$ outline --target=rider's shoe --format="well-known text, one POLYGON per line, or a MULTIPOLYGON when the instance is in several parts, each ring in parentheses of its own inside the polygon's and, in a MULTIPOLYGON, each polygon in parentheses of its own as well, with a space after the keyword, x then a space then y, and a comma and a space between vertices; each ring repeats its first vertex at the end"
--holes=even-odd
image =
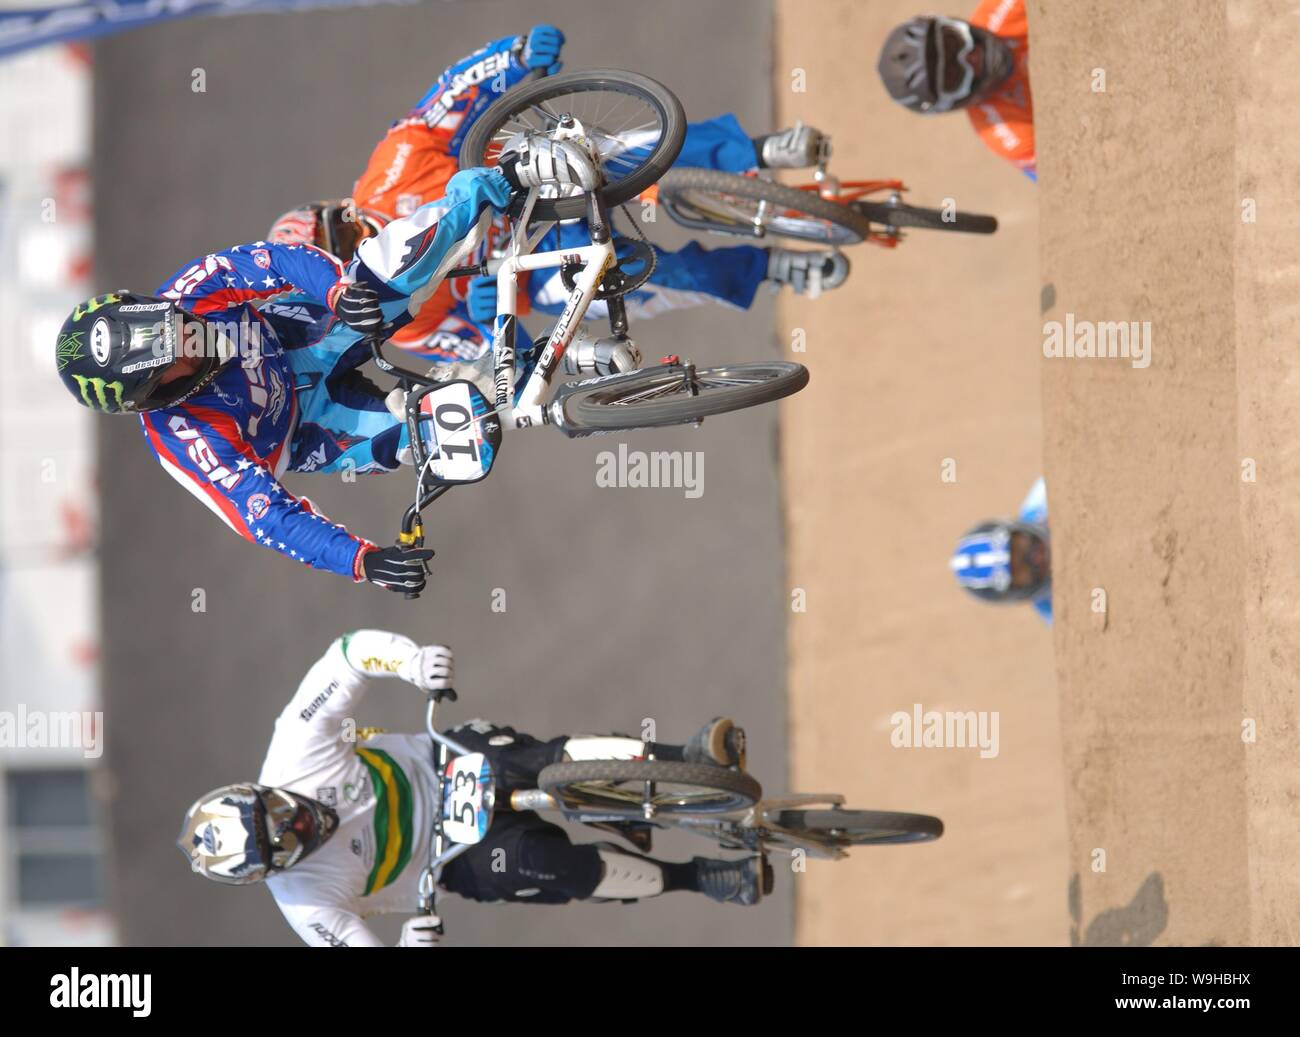
POLYGON ((846 280, 850 270, 849 259, 842 253, 834 249, 805 251, 774 247, 769 249, 767 279, 781 285, 788 285, 798 294, 805 294, 813 299, 824 291, 839 287, 846 280))
POLYGON ((697 857, 692 862, 696 869, 697 889, 714 901, 750 906, 758 904, 765 893, 770 893, 772 888, 771 867, 758 855, 740 860, 726 860, 697 857))
POLYGON ((755 146, 761 167, 777 169, 805 168, 817 165, 829 157, 830 151, 829 138, 818 129, 797 121, 793 127, 756 139, 755 146))
POLYGON ((744 768, 746 760, 746 736, 743 728, 736 726, 730 718, 718 717, 707 723, 683 746, 682 757, 685 762, 713 764, 719 766, 744 768))

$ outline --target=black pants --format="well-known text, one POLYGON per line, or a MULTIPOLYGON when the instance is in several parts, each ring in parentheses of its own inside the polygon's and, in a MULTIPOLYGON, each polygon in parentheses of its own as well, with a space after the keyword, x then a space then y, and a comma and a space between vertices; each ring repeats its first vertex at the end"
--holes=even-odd
MULTIPOLYGON (((563 828, 541 819, 535 812, 498 811, 485 838, 445 866, 441 879, 442 888, 475 901, 513 901, 556 904, 590 897, 601 879, 603 868, 595 846, 572 844, 563 828)), ((544 742, 509 728, 472 720, 450 731, 450 736, 471 750, 488 756, 496 776, 498 800, 505 800, 513 790, 535 788, 540 769, 561 759, 566 736, 544 742)))

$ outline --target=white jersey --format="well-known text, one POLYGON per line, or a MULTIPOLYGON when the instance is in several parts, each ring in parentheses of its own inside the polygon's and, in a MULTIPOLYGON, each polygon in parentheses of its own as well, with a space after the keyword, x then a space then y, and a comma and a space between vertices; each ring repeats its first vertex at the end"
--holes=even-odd
POLYGON ((359 654, 355 643, 350 654, 361 670, 348 661, 347 638, 338 639, 312 667, 279 718, 258 781, 264 785, 286 789, 323 803, 338 812, 339 826, 326 842, 289 870, 271 876, 266 882, 285 918, 303 940, 313 946, 382 946, 361 919, 374 914, 416 912, 419 876, 427 861, 431 836, 435 778, 431 741, 426 735, 359 734, 354 712, 367 687, 368 673, 392 675, 411 644, 394 636, 389 651, 376 631, 356 634, 369 640, 359 654))

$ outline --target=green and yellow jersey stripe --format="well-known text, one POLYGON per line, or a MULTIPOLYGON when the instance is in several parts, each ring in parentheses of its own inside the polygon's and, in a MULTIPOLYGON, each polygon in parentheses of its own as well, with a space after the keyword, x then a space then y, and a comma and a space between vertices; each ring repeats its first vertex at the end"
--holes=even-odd
POLYGON ((412 852, 412 824, 413 802, 410 781, 397 763, 387 753, 377 749, 357 747, 357 753, 369 772, 376 801, 374 821, 375 843, 375 859, 367 880, 365 895, 378 891, 396 880, 410 859, 412 852))

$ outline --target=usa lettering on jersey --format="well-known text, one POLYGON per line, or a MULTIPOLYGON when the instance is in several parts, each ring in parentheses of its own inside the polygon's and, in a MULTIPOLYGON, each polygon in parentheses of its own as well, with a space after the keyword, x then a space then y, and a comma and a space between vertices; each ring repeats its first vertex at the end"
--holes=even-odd
POLYGON ((178 415, 169 418, 168 427, 177 438, 187 444, 186 453, 190 460, 213 482, 228 490, 233 489, 242 478, 242 473, 234 472, 220 462, 205 439, 199 431, 191 427, 186 419, 178 415))
POLYGON ((192 266, 177 278, 171 289, 163 293, 163 298, 176 299, 192 293, 200 285, 209 278, 220 271, 233 272, 234 268, 229 258, 221 255, 209 255, 203 261, 192 266))

